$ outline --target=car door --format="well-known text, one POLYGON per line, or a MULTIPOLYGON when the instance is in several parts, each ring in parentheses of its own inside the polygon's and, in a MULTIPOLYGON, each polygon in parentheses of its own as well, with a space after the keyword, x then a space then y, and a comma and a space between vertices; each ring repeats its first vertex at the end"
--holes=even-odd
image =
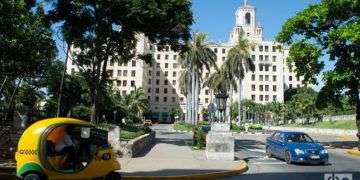
POLYGON ((274 150, 273 152, 276 156, 281 157, 282 157, 284 149, 284 133, 280 132, 281 133, 276 134, 276 136, 274 136, 274 150))
POLYGON ((280 133, 279 132, 275 132, 268 138, 267 139, 267 148, 269 148, 269 149, 274 156, 275 154, 275 138, 274 140, 275 136, 276 136, 280 133))

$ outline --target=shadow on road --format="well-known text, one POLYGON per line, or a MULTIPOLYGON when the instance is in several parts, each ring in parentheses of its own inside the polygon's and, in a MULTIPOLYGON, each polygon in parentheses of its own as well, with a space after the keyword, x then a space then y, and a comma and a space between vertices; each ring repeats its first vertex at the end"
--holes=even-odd
MULTIPOLYGON (((223 178, 227 180, 233 179, 240 180, 291 180, 316 180, 320 180, 324 179, 325 175, 326 174, 332 176, 334 172, 289 172, 285 173, 268 173, 248 174, 243 174, 235 177, 223 178)), ((352 174, 352 179, 356 180, 360 180, 360 173, 358 172, 341 172, 341 174, 347 173, 352 174)))

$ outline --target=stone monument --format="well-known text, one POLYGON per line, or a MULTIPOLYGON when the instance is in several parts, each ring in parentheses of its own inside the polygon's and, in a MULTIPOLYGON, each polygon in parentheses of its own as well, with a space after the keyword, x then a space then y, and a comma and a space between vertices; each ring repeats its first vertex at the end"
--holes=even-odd
MULTIPOLYGON (((224 113, 226 109, 226 100, 228 96, 226 93, 220 91, 216 96, 216 110, 219 117, 214 117, 211 121, 211 129, 206 137, 206 153, 207 159, 214 160, 226 160, 233 161, 235 156, 234 155, 234 137, 230 129, 230 122, 225 122, 225 118, 224 113)), ((212 113, 214 112, 210 112, 210 114, 212 113)))

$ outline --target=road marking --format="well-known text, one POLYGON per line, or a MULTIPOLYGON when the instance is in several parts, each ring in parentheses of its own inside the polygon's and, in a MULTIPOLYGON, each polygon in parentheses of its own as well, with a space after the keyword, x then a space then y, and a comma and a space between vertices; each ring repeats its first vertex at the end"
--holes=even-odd
POLYGON ((263 149, 250 149, 243 146, 237 146, 245 150, 251 151, 252 152, 256 152, 265 153, 267 152, 263 149))
POLYGON ((285 162, 254 162, 249 164, 258 165, 283 165, 287 163, 285 162))

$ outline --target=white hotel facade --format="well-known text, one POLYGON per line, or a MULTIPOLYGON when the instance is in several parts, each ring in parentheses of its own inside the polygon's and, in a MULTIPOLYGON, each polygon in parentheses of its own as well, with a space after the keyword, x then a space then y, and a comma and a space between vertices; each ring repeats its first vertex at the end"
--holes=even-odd
MULTIPOLYGON (((246 36, 252 45, 250 52, 256 67, 255 72, 248 72, 243 81, 242 94, 242 98, 252 100, 258 103, 266 103, 274 101, 280 102, 284 102, 284 91, 289 88, 296 88, 302 86, 302 78, 296 77, 295 73, 290 71, 286 64, 286 59, 288 56, 288 49, 280 44, 273 41, 265 41, 263 37, 263 27, 256 24, 256 8, 246 3, 237 9, 235 26, 230 33, 229 41, 225 43, 212 43, 210 46, 217 55, 217 65, 220 67, 225 60, 228 52, 236 43, 241 31, 246 36)), ((112 77, 114 85, 112 86, 123 94, 127 94, 136 88, 142 87, 147 95, 151 105, 151 109, 153 113, 153 119, 158 119, 164 121, 170 121, 169 113, 172 108, 180 104, 185 113, 186 101, 186 96, 180 93, 179 80, 181 68, 178 62, 179 55, 178 52, 172 51, 170 47, 166 47, 159 51, 155 44, 150 44, 145 37, 139 35, 137 49, 138 54, 147 53, 152 53, 156 62, 153 66, 149 66, 142 61, 134 59, 127 64, 108 64, 108 72, 112 77)), ((211 102, 214 95, 209 88, 204 88, 199 92, 200 104, 199 113, 211 102)), ((67 73, 72 73, 77 71, 77 67, 69 60, 67 66, 67 73)), ((238 98, 238 93, 234 91, 233 98, 235 102, 238 98)), ((212 72, 208 72, 202 75, 206 78, 212 72)))

